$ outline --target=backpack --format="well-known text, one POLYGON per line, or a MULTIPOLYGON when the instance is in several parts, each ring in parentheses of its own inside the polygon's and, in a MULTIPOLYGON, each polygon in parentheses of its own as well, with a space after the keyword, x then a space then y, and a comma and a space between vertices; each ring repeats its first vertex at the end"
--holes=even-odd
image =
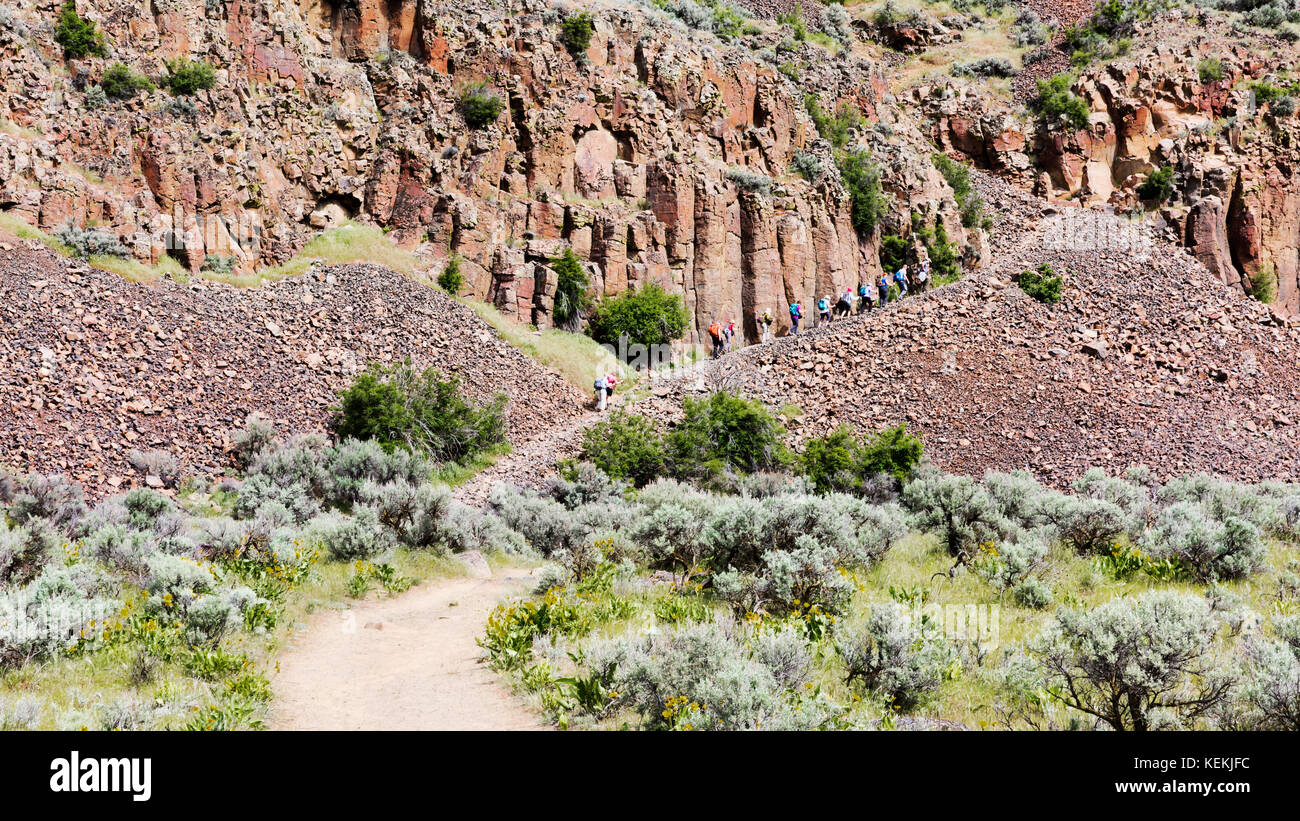
POLYGON ((827 303, 825 299, 821 299, 817 301, 817 306, 819 310, 825 312, 828 308, 827 303))
POLYGON ((860 285, 859 290, 859 296, 865 299, 868 295, 868 288, 864 285, 860 285))
POLYGON ((606 382, 604 377, 598 377, 594 383, 594 389, 599 390, 603 390, 606 386, 606 382))
POLYGON ((801 310, 797 304, 791 304, 789 310, 791 316, 795 317, 799 317, 801 314, 801 310))
POLYGON ((715 338, 715 339, 719 337, 721 333, 721 327, 719 323, 715 322, 709 326, 708 330, 711 336, 715 338))

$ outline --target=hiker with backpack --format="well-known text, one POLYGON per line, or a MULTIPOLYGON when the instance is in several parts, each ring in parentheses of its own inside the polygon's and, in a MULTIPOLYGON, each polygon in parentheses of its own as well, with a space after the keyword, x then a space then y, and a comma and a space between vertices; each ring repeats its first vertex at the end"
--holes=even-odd
POLYGON ((723 329, 724 343, 724 352, 731 352, 733 349, 736 329, 734 321, 729 320, 723 329))
POLYGON ((760 335, 760 342, 765 343, 771 341, 772 327, 775 321, 769 308, 761 311, 755 308, 755 323, 760 335))
POLYGON ((889 299, 889 284, 890 280, 888 274, 882 273, 878 283, 878 287, 879 303, 882 308, 888 305, 889 299))
POLYGON ((803 318, 803 311, 801 303, 797 300, 789 306, 789 310, 792 327, 791 334, 794 335, 798 333, 800 320, 803 318))
POLYGON ((915 289, 917 293, 923 293, 926 289, 930 274, 930 261, 926 258, 921 261, 914 280, 915 289))
POLYGON ((907 274, 907 266, 903 265, 899 270, 894 273, 894 280, 898 287, 898 299, 900 299, 908 293, 907 274))
POLYGON ((723 351, 723 333, 721 324, 715 319, 708 328, 708 332, 712 340, 713 345, 712 354, 713 359, 719 358, 723 351))
POLYGON ((861 314, 872 309, 871 288, 864 282, 860 282, 858 293, 859 298, 858 313, 861 314))
POLYGON ((846 288, 845 292, 841 296, 836 305, 835 313, 837 317, 842 316, 846 317, 850 315, 852 311, 852 293, 850 289, 846 288))
POLYGON ((818 312, 818 327, 830 323, 831 319, 830 311, 831 307, 831 297, 828 295, 819 299, 816 304, 818 312))
POLYGON ((606 376, 597 376, 594 382, 594 387, 597 406, 597 410, 602 412, 606 409, 607 397, 606 387, 607 389, 606 376))

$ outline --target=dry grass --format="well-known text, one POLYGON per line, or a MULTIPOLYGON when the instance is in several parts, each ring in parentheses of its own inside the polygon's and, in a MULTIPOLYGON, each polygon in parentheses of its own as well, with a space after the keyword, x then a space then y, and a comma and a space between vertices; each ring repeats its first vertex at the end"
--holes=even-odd
POLYGON ((276 281, 301 275, 315 263, 338 265, 353 263, 369 263, 386 267, 410 277, 417 267, 414 255, 395 246, 380 228, 349 221, 337 227, 319 234, 309 241, 293 259, 281 265, 241 275, 220 275, 208 273, 203 274, 205 279, 227 283, 240 287, 255 287, 265 282, 276 281))
MULTIPOLYGON (((177 259, 164 255, 156 265, 146 265, 132 258, 107 255, 93 255, 85 261, 93 267, 119 275, 129 281, 145 284, 154 284, 166 276, 183 281, 189 274, 177 259)), ((16 214, 0 211, 0 228, 24 240, 32 240, 42 243, 61 256, 70 258, 75 256, 70 248, 56 238, 32 226, 16 214)))
POLYGON ((508 318, 491 305, 467 298, 459 298, 460 302, 471 308, 478 316, 494 328, 502 339, 546 367, 551 368, 572 384, 585 391, 591 390, 594 379, 599 375, 611 371, 621 371, 618 360, 603 347, 589 337, 556 329, 541 331, 508 318))

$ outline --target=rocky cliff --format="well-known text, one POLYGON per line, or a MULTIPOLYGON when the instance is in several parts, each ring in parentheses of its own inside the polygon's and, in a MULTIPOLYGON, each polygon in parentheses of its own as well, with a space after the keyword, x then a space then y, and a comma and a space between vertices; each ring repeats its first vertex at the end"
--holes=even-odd
POLYGON ((1139 24, 1132 54, 1079 72, 1071 88, 1090 109, 1089 126, 1078 130, 1034 119, 1030 114, 992 100, 975 85, 954 81, 917 90, 914 99, 931 111, 935 139, 1043 196, 1133 213, 1155 212, 1167 237, 1186 246, 1219 280, 1245 293, 1275 291, 1274 308, 1290 316, 1300 312, 1300 185, 1296 173, 1300 133, 1289 76, 1297 48, 1270 33, 1236 27, 1223 17, 1177 8, 1160 19, 1139 24), (1137 189, 1154 172, 1167 166, 1174 172, 1172 196, 1164 202, 1142 201, 1137 189), (1267 101, 1269 86, 1280 95, 1267 101), (1213 72, 1201 69, 1215 62, 1213 72))
POLYGON ((659 11, 630 5, 597 4, 590 48, 572 55, 558 39, 564 11, 535 0, 472 4, 411 0, 320 0, 299 5, 271 0, 158 0, 144 6, 124 0, 82 0, 78 9, 108 33, 109 56, 67 61, 51 36, 58 3, 38 0, 0 20, 0 113, 10 125, 0 135, 0 206, 45 229, 89 222, 119 235, 147 263, 171 253, 197 273, 208 256, 228 257, 244 272, 288 259, 314 234, 349 218, 380 225, 435 272, 453 253, 462 256, 467 292, 541 327, 548 324, 555 283, 547 261, 564 246, 588 261, 595 296, 655 281, 683 296, 699 330, 713 320, 853 286, 877 272, 876 235, 857 236, 830 152, 805 111, 805 93, 813 92, 827 111, 853 103, 874 127, 856 130, 855 142, 874 151, 893 202, 884 229, 905 230, 911 209, 942 220, 959 248, 969 243, 947 186, 928 161, 931 148, 905 111, 880 104, 888 92, 880 64, 808 43, 788 44, 782 28, 764 22, 729 42, 688 28, 659 11), (160 91, 94 108, 86 93, 115 61, 156 79, 175 56, 207 61, 218 69, 215 86, 181 102, 160 91), (481 82, 507 103, 497 120, 481 130, 468 129, 456 103, 468 85, 481 82), (799 151, 820 157, 827 170, 811 182, 788 171, 799 151), (771 179, 771 187, 744 191, 732 178, 736 168, 771 179), (798 74, 776 70, 776 46, 798 74))

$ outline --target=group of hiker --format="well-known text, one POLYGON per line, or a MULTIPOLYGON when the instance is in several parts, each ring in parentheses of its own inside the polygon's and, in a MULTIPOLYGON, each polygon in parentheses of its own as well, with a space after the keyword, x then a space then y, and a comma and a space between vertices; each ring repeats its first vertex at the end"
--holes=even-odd
MULTIPOLYGON (((885 271, 873 284, 860 283, 856 295, 848 288, 837 297, 828 294, 816 300, 817 327, 833 322, 833 317, 847 317, 855 311, 860 315, 871 310, 877 304, 882 308, 888 305, 891 299, 898 300, 911 293, 921 293, 927 289, 930 279, 931 268, 929 258, 923 255, 913 271, 905 264, 891 274, 885 271)), ((737 329, 733 319, 722 322, 715 319, 707 328, 712 344, 712 358, 716 359, 732 350, 735 344, 737 329)), ((754 309, 754 321, 762 344, 773 340, 775 317, 770 309, 754 309)), ((616 375, 612 372, 594 380, 598 410, 604 411, 617 383, 616 375)), ((796 299, 788 308, 792 335, 798 333, 804 314, 802 302, 796 299)))

